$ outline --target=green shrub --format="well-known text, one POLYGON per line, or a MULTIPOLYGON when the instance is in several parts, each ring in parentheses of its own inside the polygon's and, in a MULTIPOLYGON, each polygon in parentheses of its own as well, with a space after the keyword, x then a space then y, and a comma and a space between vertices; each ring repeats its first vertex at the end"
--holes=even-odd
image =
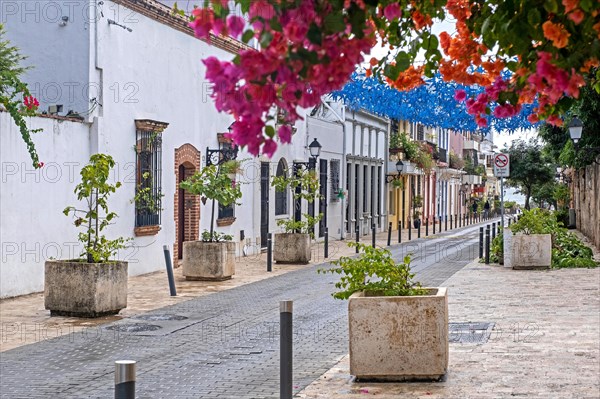
POLYGON ((342 290, 331 294, 335 299, 348 299, 353 293, 364 291, 372 295, 385 296, 403 296, 426 295, 428 291, 421 287, 420 283, 413 281, 414 275, 410 270, 410 263, 411 259, 409 255, 405 256, 402 263, 396 263, 388 250, 381 248, 374 248, 366 244, 351 242, 347 246, 358 247, 361 254, 357 257, 342 257, 338 260, 330 263, 337 267, 329 269, 319 269, 317 273, 333 273, 341 275, 340 281, 335 284, 336 288, 342 290))
POLYGON ((562 215, 557 212, 554 213, 536 208, 529 211, 525 210, 519 221, 513 224, 510 228, 513 233, 535 234, 552 234, 552 268, 598 267, 598 263, 592 259, 593 255, 593 251, 574 235, 564 228, 562 222, 557 221, 557 217, 562 215))
POLYGON ((503 241, 503 234, 501 233, 495 237, 492 242, 492 244, 490 250, 490 262, 495 263, 499 263, 501 259, 503 259, 504 254, 503 241))

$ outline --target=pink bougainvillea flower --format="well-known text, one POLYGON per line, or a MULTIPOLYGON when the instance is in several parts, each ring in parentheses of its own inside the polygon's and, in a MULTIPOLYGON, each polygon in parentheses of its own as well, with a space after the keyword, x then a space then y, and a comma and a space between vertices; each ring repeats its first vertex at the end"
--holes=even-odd
POLYGON ((562 3, 565 8, 565 12, 567 13, 575 9, 579 6, 579 0, 562 0, 562 3))
POLYGON ((190 24, 190 26, 194 31, 196 36, 200 38, 206 39, 210 39, 210 32, 213 27, 214 21, 214 15, 212 10, 203 8, 197 8, 192 11, 193 20, 190 24))
POLYGON ((229 15, 227 18, 227 27, 230 35, 236 38, 237 38, 242 34, 245 24, 245 23, 244 19, 238 16, 233 15, 229 15))
POLYGON ((584 12, 582 10, 578 9, 568 14, 568 18, 572 20, 576 25, 578 25, 584 20, 585 16, 584 12))
POLYGON ((25 96, 23 102, 25 106, 28 110, 35 110, 39 106, 39 102, 38 101, 35 97, 31 96, 25 96))
POLYGON ((277 149, 277 145, 274 140, 270 139, 266 139, 264 142, 263 146, 262 151, 267 157, 271 158, 276 150, 277 149))
POLYGON ((38 162, 37 164, 37 168, 42 168, 44 166, 44 162, 38 162))
POLYGON ((278 132, 277 132, 280 139, 282 143, 286 144, 287 143, 291 143, 292 134, 292 130, 290 126, 286 124, 279 127, 278 132))
POLYGON ((388 5, 384 8, 384 16, 390 21, 401 17, 402 15, 402 11, 399 4, 395 2, 388 5))
POLYGON ((455 93, 454 98, 456 101, 463 102, 466 98, 466 91, 464 90, 456 90, 455 93))

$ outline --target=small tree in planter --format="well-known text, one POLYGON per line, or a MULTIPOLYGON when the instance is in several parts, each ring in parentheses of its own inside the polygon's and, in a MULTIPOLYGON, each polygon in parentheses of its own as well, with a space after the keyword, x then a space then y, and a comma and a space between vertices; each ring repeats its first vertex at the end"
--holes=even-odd
MULTIPOLYGON (((283 228, 284 232, 275 234, 273 258, 277 263, 309 263, 311 258, 311 239, 313 235, 314 226, 319 222, 322 216, 313 217, 307 214, 304 214, 305 221, 293 219, 295 218, 277 220, 277 225, 283 228)), ((314 202, 320 187, 318 179, 315 172, 311 170, 299 170, 294 176, 273 176, 271 185, 279 192, 284 192, 291 188, 293 200, 298 200, 305 199, 310 203, 314 202)))
POLYGON ((331 263, 336 267, 329 269, 320 269, 318 273, 331 273, 340 275, 340 279, 334 286, 340 290, 332 294, 335 299, 348 299, 350 366, 350 373, 361 379, 394 381, 415 380, 438 380, 446 374, 448 365, 448 304, 446 288, 424 288, 417 282, 413 281, 414 275, 410 270, 410 256, 406 256, 401 263, 395 262, 389 250, 352 242, 348 246, 358 247, 361 254, 357 257, 343 257, 331 263))
POLYGON ((118 215, 108 210, 108 197, 120 187, 120 182, 113 184, 108 183, 109 173, 116 163, 109 155, 95 154, 90 157, 90 163, 81 169, 81 182, 74 188, 78 200, 85 201, 86 208, 82 209, 72 206, 66 207, 63 212, 66 216, 73 215, 75 219, 75 225, 84 229, 78 237, 84 248, 81 255, 84 259, 66 260, 53 260, 45 262, 45 307, 51 311, 51 315, 94 317, 117 313, 127 306, 127 286, 128 266, 127 262, 111 260, 118 250, 124 248, 127 240, 120 237, 113 240, 107 239, 102 232, 118 215))
POLYGON ((239 161, 228 161, 219 166, 209 165, 179 184, 181 188, 195 195, 200 195, 204 205, 208 199, 213 200, 210 230, 203 232, 201 241, 188 241, 183 243, 183 275, 189 280, 223 280, 231 278, 235 271, 235 245, 232 241, 232 236, 224 235, 214 231, 214 223, 215 201, 222 206, 228 206, 237 202, 242 196, 240 186, 234 179, 240 165, 239 161))
POLYGON ((412 206, 413 204, 413 224, 415 229, 419 228, 421 224, 421 218, 420 220, 421 213, 419 210, 423 205, 423 198, 418 195, 413 198, 412 206))
POLYGON ((556 220, 551 214, 536 208, 529 211, 526 210, 520 219, 510 226, 510 231, 514 234, 509 240, 504 243, 505 247, 505 251, 511 251, 510 260, 510 265, 514 269, 545 269, 550 268, 552 261, 552 232, 558 228, 556 220))

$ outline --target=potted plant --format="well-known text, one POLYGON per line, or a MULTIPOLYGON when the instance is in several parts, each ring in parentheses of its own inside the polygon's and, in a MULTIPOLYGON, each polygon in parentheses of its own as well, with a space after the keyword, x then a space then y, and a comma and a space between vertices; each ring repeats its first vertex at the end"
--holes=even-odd
POLYGON ((235 203, 242 197, 240 186, 235 180, 235 176, 239 168, 239 161, 228 161, 219 166, 209 165, 179 184, 181 188, 195 195, 200 195, 204 205, 208 199, 212 200, 212 209, 210 230, 203 232, 201 241, 187 241, 183 243, 183 254, 182 271, 187 280, 221 280, 230 279, 235 273, 235 243, 231 241, 233 237, 214 232, 214 223, 215 201, 222 206, 228 206, 235 203))
MULTIPOLYGON (((275 233, 274 238, 273 259, 278 263, 294 263, 305 264, 310 262, 311 258, 311 240, 314 227, 320 220, 322 216, 313 217, 304 213, 304 220, 295 220, 294 218, 277 220, 277 225, 283 229, 283 233, 275 233)), ((293 200, 298 200, 305 199, 310 203, 314 201, 316 197, 320 187, 318 179, 314 170, 298 170, 291 176, 273 176, 271 184, 278 191, 282 192, 291 188, 293 200)))
POLYGON ((298 221, 291 219, 281 219, 277 221, 277 225, 283 229, 283 233, 275 233, 275 242, 273 254, 273 259, 278 263, 283 263, 306 264, 310 262, 311 258, 311 240, 314 235, 312 231, 314 227, 322 218, 322 214, 319 214, 316 218, 304 213, 304 220, 298 221))
POLYGON ((388 250, 352 242, 348 246, 358 247, 361 254, 357 257, 343 257, 331 263, 336 267, 329 269, 320 269, 318 273, 333 273, 341 276, 335 286, 339 291, 332 294, 335 299, 348 299, 350 373, 362 380, 404 381, 409 380, 438 380, 447 374, 449 351, 448 340, 448 300, 446 287, 424 288, 417 282, 413 281, 414 275, 410 269, 410 256, 406 256, 401 263, 396 263, 388 250))
POLYGON ((506 266, 512 267, 514 269, 546 269, 550 268, 552 261, 552 232, 558 228, 555 217, 548 212, 537 208, 529 211, 525 210, 523 214, 518 221, 513 224, 509 228, 512 234, 505 236, 503 245, 505 254, 510 250, 509 262, 506 266))
POLYGON ((412 206, 413 204, 413 224, 415 229, 418 229, 421 225, 421 218, 420 220, 421 212, 417 209, 423 206, 423 198, 419 195, 416 196, 414 196, 412 206))
POLYGON ((95 154, 90 157, 90 163, 81 169, 81 182, 75 188, 78 201, 84 201, 85 209, 80 209, 73 206, 66 207, 63 212, 67 216, 72 214, 75 220, 73 224, 84 229, 77 237, 83 246, 82 259, 62 260, 50 260, 45 262, 45 285, 44 290, 45 308, 50 310, 52 316, 97 317, 117 313, 127 306, 127 291, 128 263, 112 259, 119 249, 124 248, 127 240, 120 237, 113 240, 107 239, 101 232, 118 216, 108 209, 108 197, 121 186, 120 182, 113 184, 108 183, 110 171, 115 165, 114 159, 107 154, 95 154))

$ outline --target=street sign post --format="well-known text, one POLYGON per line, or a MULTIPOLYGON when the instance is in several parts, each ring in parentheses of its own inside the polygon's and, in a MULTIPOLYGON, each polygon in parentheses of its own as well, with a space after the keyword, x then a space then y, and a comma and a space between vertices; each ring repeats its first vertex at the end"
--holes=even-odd
POLYGON ((500 177, 501 183, 501 189, 500 187, 501 195, 501 220, 502 232, 504 228, 504 177, 509 177, 510 162, 508 154, 499 153, 494 155, 494 174, 496 177, 500 177))

